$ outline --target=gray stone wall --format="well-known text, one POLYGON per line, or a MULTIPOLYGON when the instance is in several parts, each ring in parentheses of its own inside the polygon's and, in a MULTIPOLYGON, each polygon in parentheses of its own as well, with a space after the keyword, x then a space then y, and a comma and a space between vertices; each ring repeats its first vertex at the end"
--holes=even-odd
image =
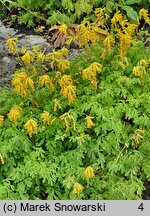
MULTIPOLYGON (((5 43, 6 40, 12 37, 16 37, 20 40, 17 42, 17 46, 20 50, 24 45, 28 50, 31 50, 31 47, 35 45, 38 45, 42 51, 43 50, 46 48, 46 52, 51 52, 53 49, 53 45, 47 42, 48 41, 41 36, 37 35, 27 35, 19 33, 17 32, 19 31, 12 28, 6 28, 0 20, 0 86, 4 86, 5 84, 9 84, 13 73, 14 73, 17 68, 16 59, 16 57, 12 56, 8 51, 7 47, 5 43)), ((70 60, 71 60, 77 57, 83 50, 71 49, 70 52, 70 54, 67 59, 70 60)))

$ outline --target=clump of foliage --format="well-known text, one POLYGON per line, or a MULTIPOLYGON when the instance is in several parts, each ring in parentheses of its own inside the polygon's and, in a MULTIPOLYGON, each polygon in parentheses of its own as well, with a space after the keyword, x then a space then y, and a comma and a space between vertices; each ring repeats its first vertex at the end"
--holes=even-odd
MULTIPOLYGON (((150 180, 150 162, 149 158, 150 147, 149 143, 150 135, 150 126, 149 115, 150 97, 149 93, 150 85, 149 67, 150 61, 149 56, 150 50, 144 47, 143 43, 132 39, 132 35, 136 29, 135 24, 128 23, 118 11, 111 20, 111 31, 101 44, 85 36, 82 27, 80 33, 76 38, 80 45, 88 47, 90 43, 94 44, 88 48, 86 52, 70 63, 64 58, 69 54, 66 48, 50 53, 43 52, 35 45, 31 51, 21 48, 22 55, 19 60, 21 68, 16 71, 12 78, 12 88, 10 92, 6 87, 1 89, 0 100, 0 199, 92 199, 106 199, 110 200, 117 199, 141 199, 143 188, 143 180, 150 180)), ((17 38, 10 38, 6 42, 11 54, 17 55, 17 38)), ((84 25, 89 32, 88 25, 84 25)))
POLYGON ((74 0, 61 0, 63 1, 55 0, 48 0, 44 1, 38 0, 32 0, 28 1, 24 0, 0 0, 0 5, 5 9, 12 13, 12 19, 14 20, 18 19, 19 23, 27 25, 28 27, 32 27, 37 23, 41 24, 43 22, 48 25, 52 25, 61 22, 67 24, 73 23, 75 22, 79 23, 85 17, 90 16, 93 20, 95 16, 94 16, 93 12, 96 7, 106 7, 106 12, 108 16, 112 17, 114 13, 120 10, 126 14, 128 18, 132 20, 132 21, 136 21, 138 17, 138 11, 142 8, 148 9, 150 1, 148 0, 124 0, 120 1, 116 0, 74 0))

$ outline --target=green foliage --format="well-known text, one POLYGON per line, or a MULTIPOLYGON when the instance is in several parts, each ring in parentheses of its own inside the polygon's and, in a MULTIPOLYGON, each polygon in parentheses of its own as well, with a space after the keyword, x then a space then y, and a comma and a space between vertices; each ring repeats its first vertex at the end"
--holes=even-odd
POLYGON ((9 12, 13 12, 12 18, 13 20, 17 19, 20 24, 24 24, 28 26, 28 27, 32 27, 36 24, 42 24, 43 22, 48 25, 52 25, 57 23, 61 23, 70 24, 76 22, 80 22, 85 17, 91 16, 90 17, 92 20, 94 16, 93 10, 97 7, 106 8, 106 12, 110 17, 119 10, 123 11, 127 16, 127 17, 133 21, 136 21, 138 17, 138 11, 142 8, 148 9, 150 1, 148 0, 129 0, 125 1, 111 0, 112 1, 106 0, 102 1, 102 0, 74 0, 76 1, 70 0, 61 0, 63 1, 55 0, 43 0, 45 1, 37 0, 32 0, 28 1, 24 0, 0 0, 0 5, 5 9, 9 10, 9 12), (13 11, 15 8, 15 16, 13 11))
MULTIPOLYGON (((150 54, 149 49, 145 47, 140 41, 135 45, 131 46, 127 52, 128 65, 123 68, 118 59, 118 46, 114 47, 113 52, 103 60, 101 56, 104 48, 100 45, 93 46, 75 60, 71 62, 71 68, 62 73, 72 76, 73 81, 77 87, 77 96, 72 104, 68 104, 67 100, 60 92, 60 86, 55 85, 55 90, 53 91, 46 87, 39 87, 36 81, 36 89, 35 93, 25 97, 18 96, 14 89, 7 90, 7 88, 1 89, 0 100, 0 114, 4 116, 4 121, 2 126, 0 126, 0 153, 3 158, 4 162, 0 164, 0 199, 92 199, 106 199, 110 200, 117 199, 131 200, 136 199, 141 199, 141 195, 144 188, 142 182, 145 178, 150 179, 149 158, 150 147, 149 143, 150 137, 150 123, 149 119, 150 113, 150 94, 149 96, 150 83, 149 68, 147 68, 146 73, 142 78, 132 73, 133 67, 136 66, 141 59, 147 60, 150 54), (82 70, 90 66, 94 61, 103 65, 102 73, 97 74, 97 89, 94 89, 89 80, 83 80, 81 74, 82 70), (23 112, 16 126, 7 116, 10 109, 14 104, 21 105, 23 112), (36 120, 38 125, 38 133, 30 137, 23 126, 29 118, 36 120), (40 116, 43 111, 47 111, 56 119, 52 125, 43 123, 40 116), (92 167, 94 171, 94 177, 89 179, 85 177, 84 172, 88 166, 92 167), (65 113, 69 113, 70 118, 68 130, 67 131, 65 123, 60 117, 65 113), (80 183, 83 187, 83 191, 79 193, 73 193, 73 187, 76 182, 80 183), (94 125, 88 128, 85 120, 86 116, 92 116, 94 125), (54 112, 54 99, 60 100, 61 108, 54 112), (76 129, 74 131, 74 122, 76 129)), ((55 71, 46 72, 51 78, 55 78, 55 71)), ((34 81, 38 80, 39 74, 32 76, 34 81)))
POLYGON ((119 10, 120 10, 126 14, 129 20, 130 18, 133 21, 137 21, 138 15, 139 10, 142 8, 148 9, 149 7, 150 0, 127 0, 123 1, 113 0, 110 1, 108 0, 104 1, 103 0, 103 4, 102 6, 106 5, 106 10, 109 15, 112 15, 113 13, 118 11, 119 10))

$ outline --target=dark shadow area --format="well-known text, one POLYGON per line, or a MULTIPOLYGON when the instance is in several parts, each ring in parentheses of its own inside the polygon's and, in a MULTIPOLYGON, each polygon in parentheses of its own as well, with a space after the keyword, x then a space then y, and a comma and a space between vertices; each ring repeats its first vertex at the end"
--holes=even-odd
POLYGON ((143 190, 142 199, 145 200, 150 200, 150 181, 146 181, 144 182, 145 190, 144 192, 143 190))

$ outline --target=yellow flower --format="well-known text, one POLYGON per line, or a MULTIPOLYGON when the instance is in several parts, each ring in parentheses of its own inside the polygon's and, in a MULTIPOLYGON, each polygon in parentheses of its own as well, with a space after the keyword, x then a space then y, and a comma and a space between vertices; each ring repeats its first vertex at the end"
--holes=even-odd
POLYGON ((76 182, 73 187, 72 193, 75 194, 80 194, 83 190, 83 186, 80 184, 76 182))
POLYGON ((123 19, 123 17, 121 13, 119 12, 121 11, 117 11, 114 15, 112 19, 111 20, 112 25, 115 27, 116 27, 117 22, 121 23, 123 19))
POLYGON ((92 81, 92 80, 96 81, 96 75, 95 71, 91 70, 89 66, 88 68, 87 68, 82 71, 82 75, 83 79, 88 79, 86 80, 92 81))
POLYGON ((102 69, 102 65, 96 62, 93 63, 88 67, 82 71, 82 75, 83 79, 85 79, 89 80, 96 90, 97 87, 96 74, 99 73, 97 74, 101 73, 102 69))
POLYGON ((72 84, 72 80, 71 75, 63 75, 60 80, 59 83, 61 87, 67 86, 72 84))
POLYGON ((91 119, 94 119, 94 117, 87 116, 85 119, 86 119, 87 124, 87 128, 91 128, 95 125, 94 124, 91 119))
POLYGON ((120 47, 119 48, 120 52, 120 56, 123 61, 126 56, 126 53, 131 43, 131 35, 126 33, 127 34, 122 33, 119 29, 118 31, 119 37, 119 43, 120 47))
POLYGON ((142 19, 146 20, 144 21, 150 25, 150 21, 149 17, 148 10, 144 9, 141 9, 139 12, 139 17, 140 21, 142 19))
POLYGON ((45 123, 49 124, 52 124, 55 120, 56 119, 51 120, 51 116, 50 116, 49 112, 45 111, 42 113, 41 112, 41 117, 43 121, 43 123, 47 124, 45 123))
POLYGON ((70 126, 68 119, 68 116, 70 121, 70 117, 68 113, 66 113, 60 116, 60 120, 64 120, 66 127, 65 133, 66 132, 67 132, 70 126))
POLYGON ((4 116, 0 115, 0 126, 2 126, 4 120, 4 116))
POLYGON ((94 12, 96 16, 100 18, 103 17, 105 12, 105 8, 96 8, 94 12))
POLYGON ((54 89, 54 85, 53 85, 51 77, 47 75, 42 75, 44 76, 40 76, 39 79, 39 85, 41 86, 45 85, 47 87, 51 87, 52 91, 54 89))
POLYGON ((8 47, 9 51, 11 54, 15 54, 16 52, 16 43, 18 42, 18 38, 11 38, 6 40, 6 44, 8 47))
POLYGON ((39 53, 40 51, 40 47, 38 45, 34 45, 33 47, 32 45, 32 49, 35 53, 39 53))
POLYGON ((69 52, 67 48, 64 47, 60 50, 61 56, 62 54, 61 59, 62 57, 63 56, 67 56, 69 52))
POLYGON ((63 24, 59 26, 59 31, 63 33, 64 34, 68 33, 67 32, 67 27, 68 29, 67 25, 63 24))
POLYGON ((76 86, 71 85, 67 85, 69 86, 63 88, 63 91, 60 92, 68 99, 69 104, 73 103, 74 99, 75 96, 76 98, 76 86))
POLYGON ((20 51, 22 55, 23 54, 27 51, 27 48, 24 46, 23 45, 20 51))
POLYGON ((41 52, 39 52, 36 57, 37 60, 43 63, 45 58, 45 55, 41 52))
POLYGON ((57 64, 58 70, 61 70, 59 71, 64 72, 65 70, 70 68, 70 64, 68 60, 63 60, 65 59, 61 60, 63 59, 59 60, 58 60, 57 64))
POLYGON ((148 68, 149 60, 146 60, 142 59, 138 62, 137 66, 134 66, 132 71, 132 75, 133 74, 142 78, 143 78, 143 76, 147 74, 146 71, 147 66, 148 68))
POLYGON ((91 178, 95 176, 94 171, 92 167, 88 166, 85 170, 84 174, 87 178, 91 178))
POLYGON ((11 109, 7 115, 10 120, 14 122, 15 125, 17 125, 17 120, 21 115, 22 110, 21 107, 17 106, 19 105, 14 105, 11 109))
POLYGON ((90 67, 91 70, 96 73, 97 71, 97 73, 101 73, 102 69, 102 65, 96 62, 95 62, 91 64, 90 67))
POLYGON ((34 133, 37 134, 38 129, 37 122, 32 119, 28 120, 24 125, 24 128, 27 129, 28 132, 30 137, 32 137, 33 132, 34 133))
POLYGON ((15 88, 16 92, 21 96, 26 96, 27 92, 27 90, 28 90, 34 91, 34 84, 33 80, 29 77, 28 76, 26 71, 21 71, 23 72, 16 72, 12 80, 12 84, 15 88))
POLYGON ((34 65, 31 69, 32 74, 35 75, 37 74, 37 72, 35 67, 34 65))
POLYGON ((146 72, 145 67, 142 67, 138 65, 139 66, 134 66, 132 71, 132 75, 133 74, 137 76, 142 78, 144 74, 145 76, 146 72))
POLYGON ((34 90, 34 84, 33 80, 29 77, 26 79, 26 83, 25 83, 28 88, 28 85, 33 92, 34 90))
POLYGON ((42 113, 41 112, 41 117, 44 123, 45 123, 49 124, 50 122, 50 116, 49 112, 45 111, 42 113))
POLYGON ((45 60, 48 61, 52 60, 57 59, 57 60, 62 58, 63 56, 67 56, 69 52, 67 48, 62 48, 61 50, 55 51, 53 49, 53 52, 46 54, 46 56, 45 60))
POLYGON ((66 117, 64 119, 66 127, 65 133, 66 132, 67 132, 70 126, 69 122, 66 117))
POLYGON ((111 46, 114 45, 115 41, 115 39, 113 35, 108 35, 104 41, 103 40, 103 44, 107 47, 108 53, 109 55, 111 52, 111 46))
POLYGON ((54 99, 54 108, 53 109, 55 113, 59 110, 61 109, 60 101, 58 99, 54 99))
POLYGON ((64 120, 66 127, 66 131, 64 132, 67 132, 70 127, 70 123, 72 122, 74 131, 76 131, 76 123, 72 115, 71 115, 67 112, 65 113, 64 114, 60 116, 60 120, 64 120))
POLYGON ((60 86, 62 87, 61 90, 61 94, 63 94, 68 100, 69 104, 71 104, 73 102, 74 98, 76 95, 76 86, 74 86, 72 80, 71 75, 63 75, 59 81, 60 86))
POLYGON ((1 154, 0 155, 0 163, 3 164, 4 164, 4 160, 1 154))
POLYGON ((35 56, 35 54, 31 51, 27 51, 21 58, 24 63, 27 64, 31 64, 32 61, 33 63, 35 56))

